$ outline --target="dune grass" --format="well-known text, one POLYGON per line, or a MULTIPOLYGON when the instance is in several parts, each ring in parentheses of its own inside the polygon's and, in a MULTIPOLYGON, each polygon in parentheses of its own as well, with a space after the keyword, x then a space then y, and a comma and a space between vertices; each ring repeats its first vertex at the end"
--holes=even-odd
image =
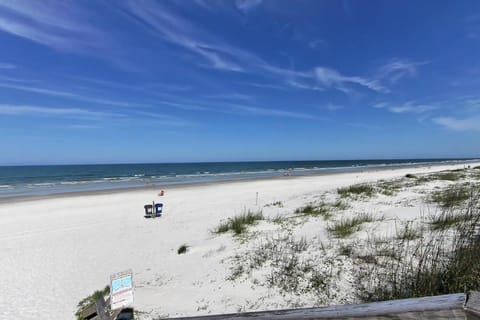
POLYGON ((438 191, 433 192, 431 198, 432 202, 436 203, 442 208, 448 208, 461 205, 463 203, 470 197, 469 193, 469 189, 468 185, 455 184, 457 185, 450 186, 445 189, 438 191))
POLYGON ((399 192, 401 190, 402 186, 402 182, 398 180, 393 180, 389 181, 384 181, 380 183, 377 184, 377 186, 378 192, 384 195, 388 196, 392 196, 399 192))
POLYGON ((456 181, 462 178, 463 176, 463 174, 459 172, 447 171, 449 172, 443 172, 431 175, 432 178, 437 180, 456 181))
POLYGON ((350 207, 349 204, 339 199, 334 203, 331 206, 336 209, 339 210, 345 210, 349 208, 350 207))
POLYGON ((348 218, 344 218, 340 220, 335 222, 332 224, 327 226, 327 230, 334 236, 338 238, 345 238, 360 230, 361 224, 375 221, 372 215, 364 213, 354 217, 348 218))
POLYGON ((445 211, 440 214, 432 216, 430 218, 430 229, 433 231, 442 231, 453 227, 462 223, 468 222, 471 217, 469 215, 454 211, 445 211))
POLYGON ((406 241, 411 241, 420 238, 422 234, 421 235, 421 230, 418 230, 413 227, 412 223, 405 223, 401 229, 397 231, 396 235, 396 239, 406 241))
POLYGON ((364 302, 398 299, 475 291, 480 290, 480 230, 478 226, 480 222, 480 188, 472 188, 465 208, 456 207, 443 209, 440 215, 431 218, 435 231, 430 233, 428 237, 415 241, 397 241, 391 243, 391 248, 397 257, 385 260, 378 266, 374 266, 359 273, 358 281, 367 284, 362 290, 361 297, 364 302))
POLYGON ((218 234, 232 231, 236 235, 240 235, 246 231, 248 226, 254 224, 260 220, 264 220, 264 217, 261 211, 257 212, 253 212, 249 210, 243 213, 227 220, 227 221, 222 223, 216 227, 212 232, 218 234))
POLYGON ((354 251, 353 246, 349 245, 341 245, 338 250, 339 255, 343 256, 347 256, 348 257, 352 256, 352 255, 354 251))
POLYGON ((323 203, 321 203, 317 205, 309 204, 303 207, 298 208, 295 210, 295 214, 297 214, 307 216, 321 216, 327 219, 331 218, 332 214, 330 207, 325 203, 321 202, 323 203))
POLYGON ((375 193, 376 192, 374 187, 370 185, 366 184, 355 184, 357 185, 352 185, 347 187, 339 188, 337 189, 337 193, 343 198, 354 197, 352 198, 365 197, 372 197, 375 193))

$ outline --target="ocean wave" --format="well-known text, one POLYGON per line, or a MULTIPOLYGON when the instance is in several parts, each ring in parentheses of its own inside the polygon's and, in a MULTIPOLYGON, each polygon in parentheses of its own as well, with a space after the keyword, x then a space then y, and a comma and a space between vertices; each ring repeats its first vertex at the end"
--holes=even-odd
POLYGON ((178 164, 174 166, 162 165, 136 168, 128 166, 119 169, 115 166, 85 167, 84 171, 77 169, 73 170, 63 167, 57 167, 63 175, 56 173, 45 175, 43 169, 33 168, 39 174, 35 176, 32 172, 24 172, 24 168, 17 172, 9 168, 3 173, 0 166, 0 196, 13 193, 45 194, 63 191, 67 192, 81 190, 98 190, 135 187, 149 185, 165 185, 250 179, 274 177, 279 177, 287 173, 294 176, 302 176, 310 174, 322 174, 328 172, 350 172, 379 169, 398 168, 420 165, 424 166, 463 163, 480 160, 444 159, 407 159, 403 160, 366 160, 332 161, 289 161, 256 163, 196 164, 178 164))

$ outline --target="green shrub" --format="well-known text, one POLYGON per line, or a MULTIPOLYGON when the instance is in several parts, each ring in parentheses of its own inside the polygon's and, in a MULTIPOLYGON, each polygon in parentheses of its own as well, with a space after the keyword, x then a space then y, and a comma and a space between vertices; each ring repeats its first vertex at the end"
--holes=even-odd
POLYGON ((177 254, 185 254, 187 251, 189 246, 188 246, 185 244, 181 245, 177 250, 177 254))

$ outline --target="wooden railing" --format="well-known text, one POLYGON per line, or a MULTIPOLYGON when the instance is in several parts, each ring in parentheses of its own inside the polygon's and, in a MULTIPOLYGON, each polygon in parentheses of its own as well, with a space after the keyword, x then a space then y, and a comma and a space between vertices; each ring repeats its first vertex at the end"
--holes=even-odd
MULTIPOLYGON (((290 309, 269 311, 223 314, 200 316, 170 318, 176 320, 218 320, 222 319, 231 320, 289 320, 298 319, 303 320, 326 319, 337 319, 352 320, 356 319, 387 320, 448 320, 480 320, 480 292, 473 292, 467 295, 462 293, 437 296, 395 300, 362 304, 342 305, 313 308, 290 309)), ((104 302, 98 301, 85 309, 84 319, 115 319, 118 312, 112 315, 107 315, 104 302)))
POLYGON ((304 320, 323 319, 360 319, 385 320, 389 319, 402 320, 436 320, 459 319, 480 320, 480 293, 476 292, 469 294, 454 294, 379 302, 351 305, 343 305, 313 308, 308 308, 268 311, 213 315, 192 317, 172 318, 176 320, 218 320, 222 319, 235 320, 245 320, 249 319, 262 320, 287 320, 300 319, 304 320))

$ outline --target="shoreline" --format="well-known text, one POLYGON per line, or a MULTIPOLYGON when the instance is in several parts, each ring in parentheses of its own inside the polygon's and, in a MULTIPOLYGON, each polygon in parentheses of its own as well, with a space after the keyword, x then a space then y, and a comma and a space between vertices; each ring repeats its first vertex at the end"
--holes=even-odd
POLYGON ((405 164, 396 164, 377 166, 374 165, 370 166, 348 167, 342 168, 325 168, 325 172, 288 175, 279 175, 267 177, 251 177, 212 181, 188 182, 183 182, 161 185, 125 187, 78 191, 70 191, 46 194, 32 195, 28 195, 0 196, 0 205, 28 201, 46 200, 60 198, 76 197, 100 195, 109 195, 135 192, 152 191, 154 190, 187 188, 236 183, 259 181, 294 179, 300 178, 326 176, 354 173, 370 173, 387 171, 405 169, 418 169, 445 166, 470 165, 480 164, 480 159, 468 159, 466 160, 450 160, 436 163, 436 162, 405 164))

